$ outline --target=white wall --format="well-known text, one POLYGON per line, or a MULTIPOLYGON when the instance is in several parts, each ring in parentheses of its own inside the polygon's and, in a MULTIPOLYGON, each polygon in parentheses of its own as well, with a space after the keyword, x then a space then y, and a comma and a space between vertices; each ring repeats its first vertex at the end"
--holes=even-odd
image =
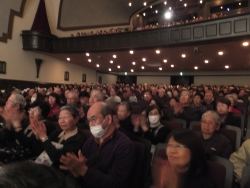
POLYGON ((168 76, 152 76, 148 75, 150 76, 137 76, 137 84, 141 84, 145 83, 152 84, 159 84, 163 83, 164 84, 168 84, 166 85, 170 84, 170 78, 172 77, 168 76))
POLYGON ((195 76, 194 79, 194 84, 197 85, 203 84, 216 85, 231 85, 233 84, 238 86, 249 85, 250 85, 250 75, 248 76, 195 76))
POLYGON ((98 73, 97 72, 96 77, 97 82, 100 75, 102 78, 102 83, 105 84, 103 83, 115 84, 117 80, 117 75, 106 74, 102 73, 98 73))
MULTIPOLYGON (((0 42, 0 60, 6 62, 6 74, 0 74, 0 78, 5 79, 21 80, 30 81, 46 82, 51 83, 82 83, 82 74, 86 74, 87 79, 87 83, 96 83, 96 71, 77 65, 64 61, 59 60, 46 55, 34 52, 26 51, 22 50, 22 39, 20 35, 22 30, 30 30, 35 16, 36 11, 38 6, 39 0, 27 0, 26 3, 23 16, 22 18, 14 16, 14 20, 13 31, 12 39, 7 41, 7 43, 0 42), (39 77, 40 78, 36 78, 36 69, 35 58, 43 59, 40 70, 39 77), (64 81, 64 72, 69 70, 69 81, 64 81)), ((47 10, 48 17, 53 21, 49 23, 51 24, 54 32, 56 26, 57 14, 52 11, 59 8, 59 0, 54 0, 49 7, 48 5, 50 11, 47 10), (51 19, 51 13, 55 18, 51 19)))

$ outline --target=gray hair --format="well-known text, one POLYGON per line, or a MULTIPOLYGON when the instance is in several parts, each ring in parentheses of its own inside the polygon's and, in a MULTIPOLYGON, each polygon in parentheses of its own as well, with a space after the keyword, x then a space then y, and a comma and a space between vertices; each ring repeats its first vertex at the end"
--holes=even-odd
POLYGON ((100 90, 98 89, 92 89, 90 93, 90 98, 92 94, 92 93, 97 92, 98 93, 98 97, 99 101, 102 101, 103 100, 103 96, 100 90))
POLYGON ((103 117, 105 117, 110 114, 112 117, 113 112, 111 107, 109 106, 111 105, 106 104, 108 103, 102 102, 100 110, 100 115, 101 113, 103 117))
POLYGON ((232 97, 235 104, 237 101, 234 96, 235 95, 229 94, 228 93, 225 97, 226 99, 227 97, 227 99, 231 97, 231 99, 232 97))
POLYGON ((185 91, 187 91, 189 93, 189 97, 192 98, 193 98, 193 94, 192 90, 183 89, 181 92, 181 93, 185 91))
POLYGON ((77 107, 74 105, 65 105, 66 106, 62 106, 60 109, 60 113, 62 110, 66 110, 69 111, 71 115, 75 118, 79 116, 79 113, 77 107))
POLYGON ((26 105, 26 101, 24 97, 20 94, 11 94, 14 95, 15 99, 14 100, 14 104, 18 104, 20 106, 20 110, 24 109, 26 105))
POLYGON ((165 89, 161 88, 157 90, 159 91, 157 92, 159 92, 163 91, 165 94, 165 89))
POLYGON ((201 120, 204 116, 208 115, 212 115, 214 118, 216 124, 218 127, 221 123, 221 121, 217 112, 210 110, 209 110, 204 113, 203 114, 201 118, 201 120))
POLYGON ((132 108, 128 102, 121 102, 118 106, 118 107, 121 106, 125 106, 127 111, 131 112, 132 110, 132 108))
POLYGON ((78 100, 79 96, 78 98, 78 92, 77 94, 74 90, 70 90, 68 93, 68 94, 71 93, 75 95, 75 99, 76 97, 78 100))

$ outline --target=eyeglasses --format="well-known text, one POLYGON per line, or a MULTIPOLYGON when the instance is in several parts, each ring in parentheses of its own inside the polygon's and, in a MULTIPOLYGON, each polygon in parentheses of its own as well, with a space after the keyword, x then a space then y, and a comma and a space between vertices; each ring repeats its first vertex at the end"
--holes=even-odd
POLYGON ((31 108, 27 111, 30 113, 34 112, 35 113, 42 111, 38 108, 31 108))
POLYGON ((185 145, 181 144, 175 144, 177 145, 173 144, 167 144, 167 148, 177 148, 178 149, 183 148, 187 148, 185 145))
POLYGON ((207 121, 201 120, 201 123, 204 124, 213 125, 214 123, 215 122, 209 121, 207 121))
MULTIPOLYGON (((86 124, 89 125, 90 121, 92 124, 95 124, 97 119, 99 118, 95 116, 94 116, 92 117, 91 118, 86 120, 86 124)), ((106 115, 102 123, 104 122, 107 116, 106 115)))

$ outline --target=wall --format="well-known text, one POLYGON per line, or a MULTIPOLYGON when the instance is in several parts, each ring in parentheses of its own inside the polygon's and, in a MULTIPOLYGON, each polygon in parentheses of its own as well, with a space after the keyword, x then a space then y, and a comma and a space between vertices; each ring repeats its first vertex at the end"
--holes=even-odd
POLYGON ((117 79, 117 76, 115 75, 101 73, 97 73, 96 76, 96 78, 97 82, 100 75, 102 78, 102 84, 107 83, 111 84, 116 83, 117 79))
MULTIPOLYGON (((19 80, 44 82, 53 83, 82 83, 82 74, 86 74, 87 79, 87 83, 96 82, 96 71, 77 65, 65 61, 61 61, 44 54, 22 50, 22 39, 20 35, 22 30, 30 30, 33 22, 36 11, 38 6, 39 0, 27 0, 24 11, 23 18, 17 17, 15 16, 13 24, 13 35, 11 40, 9 40, 5 43, 0 42, 0 60, 5 61, 7 65, 6 74, 0 74, 0 78, 5 79, 19 80), (43 59, 40 70, 39 77, 40 78, 36 78, 36 71, 35 58, 43 59), (64 81, 64 72, 69 70, 69 81, 64 81)), ((51 3, 47 12, 50 22, 50 26, 52 26, 52 30, 54 33, 56 25, 54 25, 57 18, 55 12, 54 14, 55 9, 59 9, 59 0, 53 0, 53 4, 51 0, 51 3), (51 18, 52 15, 55 18, 51 18)))
POLYGON ((160 83, 166 84, 170 84, 170 78, 172 77, 168 76, 137 76, 137 84, 141 84, 145 83, 152 84, 162 84, 160 83))
POLYGON ((250 76, 195 76, 194 79, 194 84, 197 85, 203 84, 216 85, 229 85, 233 84, 238 86, 249 85, 250 85, 250 76))

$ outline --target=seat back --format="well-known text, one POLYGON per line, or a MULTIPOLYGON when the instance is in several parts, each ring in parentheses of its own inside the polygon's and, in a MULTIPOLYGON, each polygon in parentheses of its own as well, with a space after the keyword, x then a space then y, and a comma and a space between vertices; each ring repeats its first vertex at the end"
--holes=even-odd
POLYGON ((222 180, 224 178, 225 181, 222 182, 224 182, 224 186, 221 187, 228 188, 232 188, 233 184, 233 174, 234 168, 232 163, 227 159, 214 155, 210 156, 209 160, 224 166, 226 171, 225 176, 222 174, 224 174, 223 172, 224 170, 222 168, 214 169, 214 170, 210 172, 214 174, 210 175, 212 176, 210 177, 215 176, 214 178, 218 179, 218 184, 221 178, 222 180), (221 177, 219 176, 220 173, 223 176, 221 177), (220 169, 221 172, 218 173, 219 169, 220 169))
POLYGON ((182 122, 178 121, 171 121, 161 120, 161 123, 169 128, 169 130, 174 131, 172 130, 183 128, 183 126, 184 126, 182 122))
POLYGON ((183 128, 186 128, 187 127, 187 123, 186 120, 178 118, 170 118, 169 121, 174 121, 181 122, 183 124, 183 128))
POLYGON ((234 116, 236 116, 240 118, 241 123, 240 127, 241 131, 241 137, 243 137, 245 126, 245 115, 243 114, 234 114, 234 116))
POLYGON ((80 129, 78 128, 79 133, 82 135, 84 135, 82 136, 86 139, 93 137, 93 136, 90 131, 91 130, 85 129, 80 129))
POLYGON ((132 170, 130 178, 129 185, 128 187, 133 188, 135 188, 142 187, 144 182, 142 182, 143 177, 143 173, 145 166, 143 166, 143 162, 145 151, 145 145, 139 142, 133 141, 135 148, 135 158, 133 170, 132 170))
POLYGON ((244 167, 242 171, 241 184, 241 188, 249 188, 250 186, 250 165, 248 165, 244 167))
POLYGON ((250 139, 250 129, 247 129, 246 134, 246 139, 250 139))
POLYGON ((218 130, 222 132, 221 133, 225 135, 231 142, 232 143, 236 144, 235 145, 235 146, 234 148, 232 144, 232 148, 236 151, 240 148, 241 142, 241 131, 239 127, 234 126, 230 125, 226 125, 226 126, 223 128, 228 130, 225 130, 222 129, 218 130))
POLYGON ((201 131, 201 122, 199 121, 191 121, 189 127, 190 130, 195 131, 201 131))
POLYGON ((207 174, 209 179, 210 179, 217 188, 223 188, 225 184, 226 170, 226 168, 222 165, 218 163, 208 160, 207 162, 208 170, 208 174, 207 174))

